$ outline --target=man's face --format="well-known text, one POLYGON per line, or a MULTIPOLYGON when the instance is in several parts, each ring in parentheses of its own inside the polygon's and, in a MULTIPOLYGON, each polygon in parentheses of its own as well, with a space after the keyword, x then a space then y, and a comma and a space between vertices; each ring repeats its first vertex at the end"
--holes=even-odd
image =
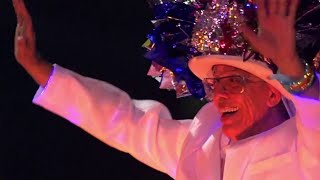
POLYGON ((223 133, 233 140, 237 140, 240 135, 241 137, 243 132, 247 133, 252 128, 254 124, 263 119, 267 113, 269 108, 268 102, 270 95, 271 90, 269 85, 265 82, 259 78, 249 73, 239 69, 230 66, 222 65, 217 65, 213 67, 212 74, 213 78, 218 78, 236 75, 246 77, 247 80, 243 82, 243 91, 237 93, 228 91, 223 87, 217 82, 216 87, 213 92, 213 103, 217 106, 219 110, 222 115, 221 119, 223 126, 223 133))

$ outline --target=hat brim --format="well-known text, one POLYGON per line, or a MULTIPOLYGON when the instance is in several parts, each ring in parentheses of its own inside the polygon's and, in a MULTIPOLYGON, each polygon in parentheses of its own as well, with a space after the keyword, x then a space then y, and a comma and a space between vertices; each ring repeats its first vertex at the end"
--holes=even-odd
POLYGON ((226 65, 241 69, 254 75, 260 78, 271 85, 276 89, 285 97, 291 100, 293 95, 289 93, 280 83, 280 82, 274 79, 270 79, 270 76, 274 73, 267 66, 265 63, 259 61, 253 60, 243 61, 243 58, 239 56, 217 55, 206 55, 204 56, 198 56, 191 59, 188 64, 190 69, 196 76, 202 80, 208 77, 208 73, 212 71, 212 66, 217 65, 226 65))

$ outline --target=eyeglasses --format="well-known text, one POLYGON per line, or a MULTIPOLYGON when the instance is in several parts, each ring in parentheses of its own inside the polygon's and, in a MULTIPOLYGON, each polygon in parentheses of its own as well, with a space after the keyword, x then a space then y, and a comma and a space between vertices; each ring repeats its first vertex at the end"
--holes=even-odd
POLYGON ((213 95, 215 90, 217 89, 218 85, 221 85, 221 88, 225 91, 229 93, 236 94, 240 94, 244 92, 245 88, 245 86, 250 80, 246 77, 238 75, 231 75, 233 76, 228 76, 217 78, 205 78, 203 82, 205 91, 206 93, 206 99, 210 101, 214 100, 213 99, 213 95))

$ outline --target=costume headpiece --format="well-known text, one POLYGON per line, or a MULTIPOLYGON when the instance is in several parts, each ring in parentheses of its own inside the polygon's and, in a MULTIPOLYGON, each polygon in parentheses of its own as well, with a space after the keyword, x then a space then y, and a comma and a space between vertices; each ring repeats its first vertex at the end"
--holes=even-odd
MULTIPOLYGON (((188 95, 192 95, 198 98, 204 98, 205 92, 201 80, 192 73, 188 66, 190 59, 198 56, 209 55, 218 55, 242 57, 243 62, 252 59, 264 62, 275 74, 277 67, 273 64, 271 60, 254 51, 244 39, 238 30, 238 26, 242 23, 247 23, 257 32, 258 27, 257 22, 256 10, 257 6, 250 0, 148 0, 150 6, 153 10, 155 18, 152 22, 155 27, 152 32, 148 35, 148 39, 143 46, 149 50, 144 56, 152 61, 152 65, 148 73, 160 81, 160 88, 167 89, 174 89, 177 93, 177 97, 183 97, 188 95)), ((304 59, 315 65, 319 70, 320 55, 316 56, 320 47, 320 29, 319 22, 320 10, 319 1, 313 0, 305 0, 301 3, 296 25, 297 35, 297 43, 299 55, 304 59)))

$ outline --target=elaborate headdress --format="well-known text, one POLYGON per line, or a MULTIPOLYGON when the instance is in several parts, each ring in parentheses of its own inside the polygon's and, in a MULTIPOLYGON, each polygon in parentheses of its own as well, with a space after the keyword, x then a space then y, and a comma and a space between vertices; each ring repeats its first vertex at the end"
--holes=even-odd
MULTIPOLYGON (((251 59, 265 62, 274 73, 277 71, 277 67, 272 63, 272 60, 265 58, 260 54, 254 51, 244 39, 238 30, 238 26, 242 23, 248 23, 256 32, 258 28, 255 9, 258 7, 250 0, 149 0, 149 3, 154 12, 155 18, 152 22, 155 27, 152 32, 148 35, 148 39, 144 45, 149 50, 144 56, 152 61, 152 65, 148 73, 160 81, 160 88, 165 89, 174 89, 177 93, 177 97, 183 97, 188 95, 192 95, 198 98, 204 98, 205 92, 201 81, 189 70, 188 63, 191 58, 202 55, 223 55, 242 56, 244 61, 251 59)), ((297 35, 297 47, 299 55, 310 64, 314 64, 319 72, 320 58, 318 52, 320 48, 320 22, 318 21, 320 14, 320 3, 316 0, 304 0, 301 3, 296 25, 297 35)))

